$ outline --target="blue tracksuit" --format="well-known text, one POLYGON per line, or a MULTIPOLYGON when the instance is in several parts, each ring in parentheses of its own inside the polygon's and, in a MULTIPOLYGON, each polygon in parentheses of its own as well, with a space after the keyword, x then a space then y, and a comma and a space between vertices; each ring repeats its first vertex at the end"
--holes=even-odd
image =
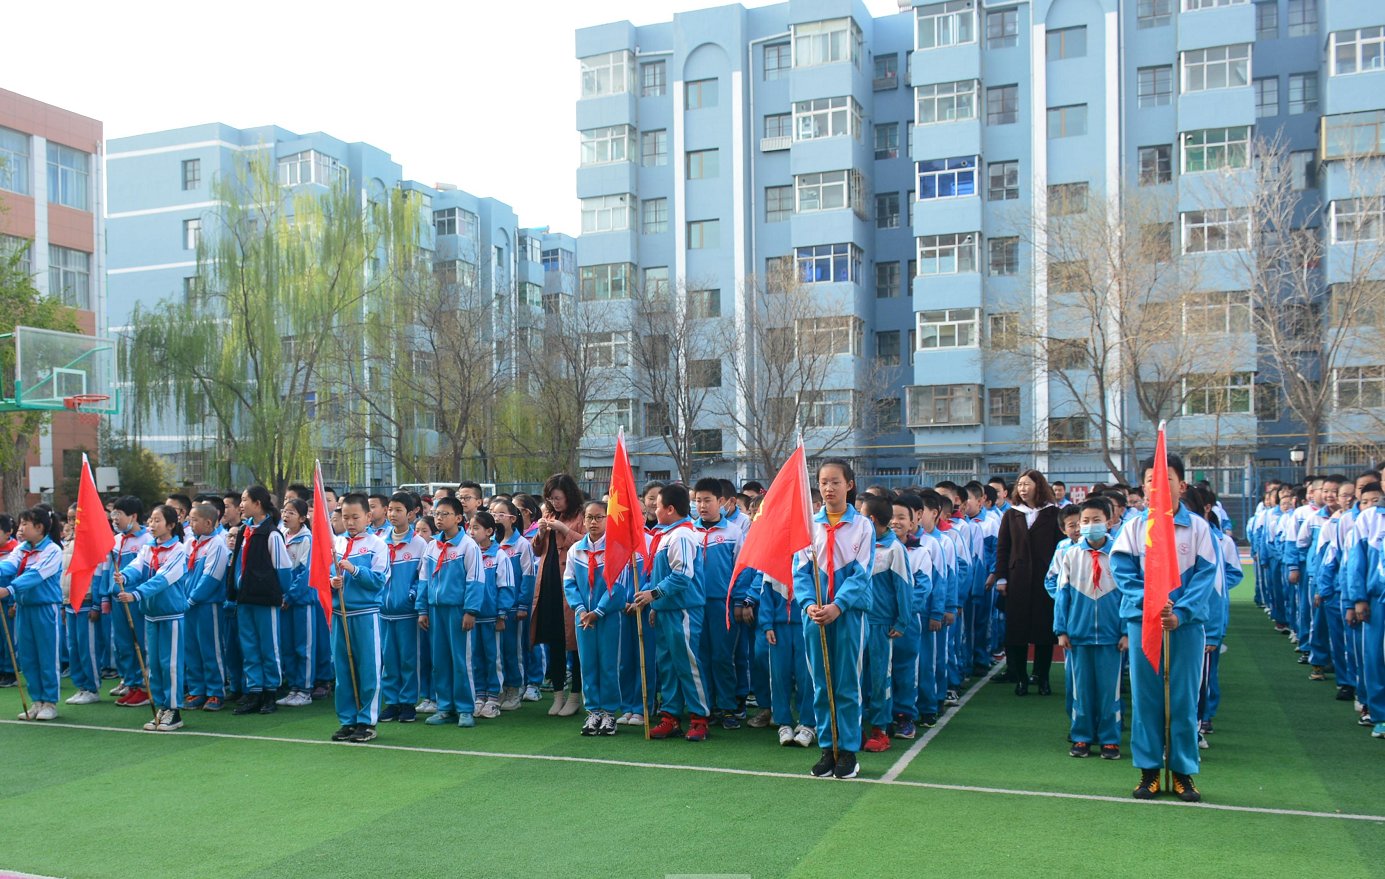
POLYGON ((515 585, 516 596, 513 609, 506 615, 506 627, 500 639, 504 673, 504 687, 516 690, 522 689, 528 682, 528 671, 531 666, 536 668, 540 683, 543 675, 543 664, 531 658, 533 649, 530 643, 530 622, 528 615, 533 606, 536 563, 531 544, 517 530, 512 529, 509 535, 499 544, 512 563, 512 581, 515 585), (525 613, 525 618, 520 620, 518 615, 521 608, 525 613))
POLYGON ((1107 536, 1100 547, 1095 548, 1083 537, 1054 555, 1055 590, 1054 635, 1066 635, 1071 643, 1067 655, 1072 691, 1070 738, 1073 742, 1104 745, 1119 745, 1121 730, 1119 708, 1119 690, 1122 666, 1119 642, 1124 633, 1120 618, 1121 599, 1112 569, 1110 555, 1115 540, 1107 536))
POLYGON ((656 654, 663 711, 676 717, 686 712, 695 717, 706 717, 709 712, 709 696, 704 672, 697 649, 701 642, 706 602, 702 587, 700 541, 689 518, 662 528, 651 543, 652 561, 649 586, 654 595, 652 605, 657 636, 656 654))
POLYGON ((183 661, 184 617, 189 605, 187 589, 188 553, 186 546, 174 537, 160 544, 150 543, 142 547, 136 559, 121 571, 125 591, 132 593, 142 607, 145 625, 146 662, 149 673, 150 698, 159 709, 175 709, 181 706, 184 688, 183 661))
MULTIPOLYGON (((236 624, 243 665, 244 684, 242 691, 246 693, 273 692, 281 686, 283 665, 280 648, 280 607, 239 603, 236 608, 236 624)), ((281 531, 276 528, 268 534, 269 561, 282 593, 287 596, 292 590, 292 563, 281 531)), ((246 520, 242 537, 242 554, 231 567, 232 582, 238 588, 246 560, 243 549, 256 527, 265 525, 265 519, 258 521, 246 520)))
POLYGON ((957 561, 956 596, 956 606, 953 625, 949 626, 947 657, 948 690, 960 690, 965 676, 970 670, 969 644, 970 640, 970 616, 972 609, 975 576, 981 560, 975 557, 975 543, 970 525, 964 518, 951 518, 942 532, 954 542, 957 561))
POLYGON ((46 536, 36 546, 24 541, 0 563, 0 585, 12 591, 17 609, 14 632, 19 665, 29 686, 31 698, 36 702, 57 702, 60 688, 60 628, 62 549, 46 536))
POLYGON ((473 632, 473 680, 476 688, 475 702, 498 701, 503 677, 501 641, 501 632, 497 631, 496 620, 507 618, 515 604, 515 589, 513 583, 513 567, 508 554, 501 550, 498 543, 493 541, 481 551, 484 583, 473 632))
POLYGON ((209 536, 194 537, 188 546, 187 596, 189 605, 185 614, 184 655, 184 674, 187 693, 193 696, 225 698, 226 669, 223 657, 224 639, 224 603, 227 595, 226 580, 230 556, 225 529, 218 525, 209 536))
POLYGON ((1322 564, 1326 548, 1339 523, 1339 519, 1324 506, 1316 512, 1311 520, 1311 537, 1307 551, 1306 566, 1308 573, 1308 587, 1304 594, 1308 605, 1307 645, 1309 652, 1309 664, 1316 666, 1330 665, 1332 657, 1329 617, 1329 603, 1321 597, 1322 564))
POLYGON ((463 631, 463 615, 477 612, 485 586, 485 575, 479 548, 469 535, 460 529, 450 540, 443 535, 430 543, 419 576, 426 581, 426 587, 418 590, 417 608, 421 618, 428 618, 433 658, 433 684, 439 712, 444 715, 473 714, 475 693, 471 675, 474 631, 463 631))
POLYGON ((334 552, 339 560, 336 569, 342 580, 340 594, 333 603, 332 646, 336 679, 334 693, 337 716, 342 725, 375 725, 378 719, 380 707, 381 650, 380 610, 389 569, 389 553, 383 541, 377 536, 363 533, 359 536, 342 535, 336 538, 334 552), (349 573, 340 565, 349 561, 357 570, 349 573), (354 659, 354 688, 352 661, 354 659))
POLYGON ((1219 667, 1220 649, 1229 624, 1230 591, 1242 581, 1244 574, 1239 558, 1239 551, 1230 535, 1224 531, 1211 529, 1217 563, 1214 595, 1210 598, 1205 633, 1206 645, 1215 649, 1204 653, 1204 665, 1199 700, 1199 720, 1210 722, 1216 715, 1220 700, 1219 667))
POLYGON ((866 616, 871 604, 871 575, 875 550, 875 531, 869 519, 848 505, 836 526, 830 525, 825 506, 812 518, 813 554, 803 551, 795 556, 793 599, 802 617, 805 643, 814 687, 814 700, 819 746, 853 752, 859 751, 862 739, 862 665, 866 633, 866 616), (822 605, 835 604, 842 613, 831 623, 822 628, 807 616, 806 609, 819 601, 815 581, 821 590, 822 605), (822 636, 825 632, 836 708, 837 740, 833 741, 822 636))
POLYGON ((1382 548, 1385 544, 1385 511, 1378 506, 1361 511, 1356 521, 1354 542, 1346 565, 1345 576, 1338 587, 1344 590, 1349 607, 1364 601, 1369 607, 1369 620, 1355 623, 1350 634, 1357 648, 1357 698, 1364 706, 1368 715, 1377 723, 1385 721, 1385 573, 1382 569, 1382 548))
POLYGON ((1323 550, 1316 590, 1321 599, 1335 681, 1338 686, 1355 688, 1356 680, 1354 651, 1349 650, 1345 615, 1347 604, 1344 590, 1340 587, 1343 562, 1354 539, 1357 511, 1355 507, 1340 512, 1323 527, 1323 550))
POLYGON ((1262 529, 1261 543, 1265 578, 1265 600, 1271 611, 1271 619, 1277 624, 1286 624, 1287 616, 1285 610, 1282 606, 1284 570, 1280 550, 1280 521, 1285 514, 1278 506, 1267 510, 1262 529))
POLYGON ((604 576, 605 538, 592 542, 590 536, 585 536, 569 549, 564 576, 564 589, 567 602, 577 617, 576 638, 583 678, 582 691, 584 706, 588 712, 619 713, 622 703, 620 688, 620 671, 623 661, 620 619, 626 590, 620 581, 633 578, 628 566, 622 572, 615 587, 608 589, 604 576), (593 612, 598 617, 590 629, 580 626, 581 614, 593 612))
MULTIPOLYGON (((959 570, 956 555, 956 542, 947 536, 947 532, 936 528, 930 532, 924 532, 920 537, 921 544, 926 540, 934 540, 941 578, 935 580, 932 604, 942 610, 943 615, 938 616, 941 628, 935 632, 925 631, 923 643, 927 649, 920 649, 920 715, 935 714, 940 710, 949 686, 948 673, 949 644, 954 636, 955 626, 949 626, 944 618, 948 614, 957 614, 959 570), (932 679, 926 689, 923 669, 926 663, 932 671, 932 679), (925 696, 930 697, 931 708, 925 705, 925 696)), ((928 630, 928 620, 922 620, 922 626, 928 630)))
POLYGON ((1200 757, 1197 745, 1197 702, 1205 640, 1204 629, 1209 602, 1215 593, 1216 556, 1209 524, 1180 505, 1174 516, 1176 550, 1180 572, 1180 584, 1170 595, 1179 624, 1170 634, 1170 656, 1162 658, 1160 669, 1153 667, 1141 648, 1142 617, 1144 598, 1144 564, 1147 511, 1125 528, 1112 549, 1111 560, 1122 596, 1121 611, 1132 654, 1130 664, 1133 723, 1131 739, 1134 766, 1141 769, 1157 769, 1163 765, 1164 691, 1161 668, 1166 665, 1169 671, 1171 702, 1171 731, 1169 745, 1169 766, 1175 772, 1191 775, 1198 771, 1200 757))
MULTIPOLYGON (((69 648, 69 672, 74 686, 81 690, 97 692, 100 682, 100 621, 91 619, 92 612, 99 608, 99 599, 94 598, 95 587, 104 579, 104 568, 110 564, 108 560, 103 562, 93 571, 90 587, 80 608, 71 607, 70 596, 66 596, 63 616, 69 648)), ((8 667, 9 659, 7 651, 1 651, 5 656, 5 663, 0 670, 14 672, 8 667)), ((0 613, 6 612, 4 607, 0 607, 0 613)), ((65 579, 70 573, 64 572, 65 579)), ((12 597, 5 602, 13 602, 12 597)))
MULTIPOLYGON (((728 614, 728 595, 731 576, 743 536, 742 530, 723 518, 709 525, 700 520, 694 523, 700 557, 699 571, 705 605, 702 634, 699 646, 699 658, 705 671, 710 707, 721 712, 734 713, 739 709, 737 700, 739 685, 737 667, 738 640, 744 628, 728 614)), ((754 575, 745 570, 740 578, 743 582, 754 575)), ((744 592, 744 583, 737 583, 736 593, 744 592)))
POLYGON ((419 674, 421 656, 417 604, 420 566, 427 551, 427 543, 410 528, 399 538, 391 527, 382 537, 386 544, 390 564, 381 611, 381 620, 383 628, 381 705, 412 705, 420 699, 419 674))
POLYGON ((909 564, 912 590, 908 628, 895 647, 895 660, 892 670, 892 695, 896 719, 911 721, 925 713, 936 713, 937 709, 934 681, 936 677, 931 656, 937 635, 929 630, 934 611, 940 623, 942 618, 941 591, 934 588, 941 583, 939 544, 931 539, 926 544, 913 535, 906 547, 909 564), (927 712, 923 711, 925 690, 932 705, 927 712))
POLYGON ((893 532, 887 530, 884 535, 876 536, 871 581, 871 594, 867 616, 868 632, 865 657, 863 717, 870 726, 885 729, 893 715, 891 676, 893 665, 893 645, 910 630, 909 622, 913 615, 913 580, 906 549, 893 532))
POLYGON ((769 699, 772 722, 777 726, 795 726, 794 713, 796 708, 799 725, 815 728, 814 693, 807 661, 801 614, 787 600, 788 587, 760 574, 757 578, 758 591, 756 624, 769 649, 769 699), (774 633, 775 643, 769 646, 767 636, 770 631, 774 633))
MULTIPOLYGON (((634 613, 619 613, 622 660, 619 671, 621 711, 644 716, 646 695, 652 710, 659 695, 657 668, 657 641, 655 627, 650 618, 650 608, 646 607, 634 613), (644 655, 644 673, 643 690, 641 680, 640 635, 643 631, 644 655)), ((623 608, 633 602, 637 584, 632 578, 622 577, 616 582, 612 599, 616 606, 623 608)), ((649 535, 646 531, 644 544, 648 547, 649 535)), ((643 559, 645 551, 638 554, 643 559)))
POLYGON ((294 535, 285 535, 285 545, 290 561, 290 587, 284 597, 285 606, 280 615, 279 643, 284 682, 293 689, 311 691, 317 674, 318 652, 330 664, 330 646, 317 637, 319 622, 325 623, 325 617, 317 594, 308 581, 312 534, 307 527, 301 527, 294 535))
POLYGON ((979 669, 989 668, 991 662, 992 620, 995 589, 986 589, 986 580, 994 569, 999 528, 1001 516, 994 511, 983 509, 978 517, 970 521, 980 533, 982 543, 981 564, 976 572, 977 601, 972 620, 972 666, 979 669))
POLYGON ((141 609, 134 604, 128 606, 129 618, 122 609, 113 606, 114 595, 119 591, 111 579, 114 572, 124 568, 134 561, 141 549, 153 541, 146 527, 136 524, 126 531, 115 534, 115 543, 111 553, 111 566, 107 569, 106 582, 102 591, 103 610, 109 604, 112 617, 111 638, 116 664, 122 683, 128 687, 144 687, 143 677, 135 647, 138 641, 141 652, 145 647, 142 641, 145 628, 141 609))

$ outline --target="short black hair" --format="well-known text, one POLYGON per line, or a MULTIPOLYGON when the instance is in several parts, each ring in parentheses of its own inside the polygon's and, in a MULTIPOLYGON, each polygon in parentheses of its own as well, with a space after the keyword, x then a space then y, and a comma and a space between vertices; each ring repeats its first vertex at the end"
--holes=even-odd
POLYGON ((921 507, 936 512, 940 512, 944 503, 945 499, 943 495, 935 490, 930 488, 923 491, 918 495, 921 507))
POLYGON ((1064 520, 1078 516, 1081 508, 1075 504, 1068 504, 1060 509, 1059 512, 1060 519, 1064 520))
POLYGON ((113 505, 113 509, 128 515, 135 516, 138 522, 142 522, 144 518, 145 508, 143 501, 139 497, 131 495, 126 495, 116 499, 113 505))
POLYGON ((893 504, 890 499, 876 495, 871 495, 865 499, 865 513, 876 525, 888 528, 893 517, 893 504))
POLYGON ((184 514, 190 511, 192 504, 192 500, 187 494, 181 493, 174 493, 166 496, 166 500, 176 503, 184 514))
POLYGON ((357 505, 364 511, 368 511, 369 507, 368 499, 367 495, 357 492, 352 492, 344 496, 341 500, 341 506, 345 507, 348 503, 357 505))
MULTIPOLYGON (((1095 510, 1101 512, 1105 518, 1110 518, 1113 513, 1113 509, 1106 497, 1102 495, 1088 497, 1079 507, 1079 512, 1085 510, 1095 510)), ((1069 507, 1065 507, 1064 511, 1071 509, 1073 505, 1069 505, 1069 507)))
POLYGON ((368 500, 377 500, 382 507, 387 507, 391 499, 390 496, 383 493, 376 492, 368 495, 368 500))
POLYGON ((1367 483, 1360 488, 1359 494, 1363 494, 1367 492, 1382 492, 1382 483, 1378 482, 1371 482, 1367 483))
POLYGON ((197 495, 194 499, 194 504, 208 504, 215 508, 218 512, 218 518, 224 516, 226 508, 223 497, 215 493, 204 493, 197 495))
POLYGON ((307 485, 300 483, 292 483, 287 486, 285 490, 286 495, 291 493, 306 500, 311 500, 313 493, 312 489, 307 485))
POLYGON ((764 486, 758 481, 752 480, 743 484, 742 489, 743 492, 750 491, 755 491, 761 493, 765 491, 764 486))
POLYGON ((401 504, 407 512, 411 512, 416 511, 420 505, 420 500, 417 495, 412 492, 406 491, 397 491, 388 498, 386 505, 396 502, 401 504))
POLYGON ((734 483, 728 479, 718 479, 720 487, 718 493, 718 497, 724 500, 735 496, 736 492, 734 483))
POLYGON ((448 495, 434 502, 434 506, 435 510, 439 508, 446 507, 459 516, 464 513, 461 503, 455 496, 448 495))
MULTIPOLYGON (((1166 460, 1168 469, 1176 473, 1180 480, 1185 480, 1185 469, 1183 459, 1177 453, 1167 453, 1166 460)), ((1150 456, 1142 461, 1140 471, 1142 479, 1144 475, 1155 467, 1154 457, 1150 456)))
POLYGON ((918 494, 908 491, 903 491, 896 493, 891 504, 896 505, 903 506, 913 512, 918 512, 923 508, 923 504, 918 494))
POLYGON ((677 483, 662 486, 659 491, 659 504, 663 507, 673 507, 680 516, 688 517, 690 509, 690 499, 687 487, 677 483))
POLYGON ((463 489, 473 489, 477 492, 478 498, 484 499, 484 492, 480 484, 474 481, 463 481, 458 484, 456 491, 458 493, 463 489))
POLYGON ((721 480, 715 478, 705 477, 699 479, 695 482, 692 490, 695 493, 705 492, 713 494, 719 498, 723 497, 721 480))

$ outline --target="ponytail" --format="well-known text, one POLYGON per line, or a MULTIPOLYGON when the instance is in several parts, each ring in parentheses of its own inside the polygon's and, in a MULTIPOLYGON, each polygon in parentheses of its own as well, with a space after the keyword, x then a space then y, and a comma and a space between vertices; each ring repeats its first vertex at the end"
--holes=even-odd
POLYGON ((161 504, 154 507, 151 513, 156 512, 160 513, 164 520, 169 525, 172 536, 181 543, 185 539, 184 525, 178 519, 177 511, 173 506, 166 504, 161 504))
POLYGON ((51 509, 44 504, 30 508, 19 515, 19 522, 27 522, 41 528, 45 536, 61 547, 61 527, 51 509))

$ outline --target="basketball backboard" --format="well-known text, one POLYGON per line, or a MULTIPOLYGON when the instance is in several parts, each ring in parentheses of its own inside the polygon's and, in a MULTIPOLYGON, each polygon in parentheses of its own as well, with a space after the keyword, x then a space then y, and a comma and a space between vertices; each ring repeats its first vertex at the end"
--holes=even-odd
POLYGON ((0 334, 0 364, 3 368, 4 381, 0 391, 0 411, 36 410, 40 411, 74 409, 74 398, 81 400, 80 411, 92 414, 117 414, 120 410, 120 396, 116 384, 116 342, 112 339, 17 325, 12 333, 0 334))

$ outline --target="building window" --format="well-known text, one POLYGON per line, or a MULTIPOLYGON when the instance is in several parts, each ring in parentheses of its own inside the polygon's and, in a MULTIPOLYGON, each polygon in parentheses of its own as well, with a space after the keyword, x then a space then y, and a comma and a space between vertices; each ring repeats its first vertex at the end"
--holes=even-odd
POLYGON ((665 166, 668 162, 668 135, 667 130, 654 130, 641 133, 641 160, 644 167, 665 166))
POLYGON ((791 138, 793 130, 791 113, 769 114, 764 117, 764 138, 791 138))
POLYGON ((977 347, 979 343, 979 309, 964 308, 916 312, 917 347, 918 351, 977 347))
POLYGON ((916 49, 923 50, 965 44, 975 42, 975 0, 949 0, 949 2, 933 4, 916 8, 916 49))
POLYGON ((1380 198, 1353 198, 1332 201, 1330 206, 1332 221, 1333 243, 1372 240, 1380 240, 1385 224, 1385 206, 1380 198))
POLYGON ((1085 26, 1066 28, 1047 31, 1047 61, 1054 61, 1085 56, 1087 30, 1085 26))
POLYGON ((898 158, 899 153, 899 124, 895 122, 889 123, 878 123, 874 125, 874 159, 879 160, 898 158))
POLYGON ((1252 399, 1252 373, 1232 373, 1212 375, 1190 374, 1183 379, 1183 392, 1184 400, 1182 414, 1186 416, 1217 414, 1249 414, 1253 412, 1252 399))
POLYGON ((802 415, 804 428, 825 427, 847 427, 853 424, 853 392, 849 390, 833 389, 817 391, 804 391, 799 393, 799 410, 802 415))
POLYGON ((987 166, 988 186, 988 200, 997 201, 1017 199, 1019 195, 1019 182, 1018 161, 989 162, 987 166))
POLYGON ((1375 365, 1344 367, 1333 370, 1334 398, 1334 409, 1353 409, 1376 408, 1385 406, 1385 366, 1375 365))
POLYGON ((1014 124, 1017 120, 1018 110, 1018 85, 1006 85, 987 89, 986 97, 987 101, 987 125, 993 125, 1014 124))
POLYGON ((794 66, 803 67, 849 61, 859 68, 864 53, 863 34, 858 25, 850 17, 792 25, 791 29, 794 49, 794 66))
POLYGON ((580 132, 581 148, 581 165, 585 167, 610 163, 631 161, 633 157, 635 131, 632 126, 621 125, 592 129, 580 132))
POLYGON ((988 271, 991 276, 1012 276, 1018 274, 1019 254, 1019 237, 1000 237, 988 239, 988 271))
POLYGON ((1173 0, 1137 0, 1137 29, 1143 29, 1169 25, 1171 20, 1173 0))
POLYGON ((1279 0, 1261 0, 1255 3, 1256 31, 1256 39, 1276 39, 1278 35, 1278 6, 1279 0))
POLYGON ((695 319, 708 319, 721 317, 721 297, 720 290, 712 289, 710 290, 687 290, 687 309, 688 317, 695 319))
POLYGON ((1019 314, 1014 312, 990 314, 988 324, 988 335, 990 344, 993 348, 1001 350, 1015 350, 1018 346, 1019 314))
POLYGON ((181 170, 182 190, 187 191, 197 189, 200 185, 201 180, 200 167, 200 159, 189 159, 181 161, 181 170))
POLYGON ((629 365, 630 335, 628 331, 584 333, 584 344, 590 357, 589 364, 594 367, 624 368, 629 365))
POLYGON ((437 236, 460 235, 476 240, 478 236, 479 224, 478 218, 475 213, 459 208, 451 208, 434 211, 433 217, 437 236))
POLYGON ((667 294, 669 290, 669 269, 665 266, 649 267, 643 270, 643 291, 646 298, 656 299, 667 294))
POLYGON ((182 224, 182 237, 184 250, 193 251, 197 249, 200 240, 201 226, 201 222, 200 218, 185 219, 182 224))
POLYGON ((1254 400, 1257 420, 1264 422, 1277 422, 1280 418, 1280 390, 1278 385, 1273 383, 1258 383, 1254 391, 1254 400))
POLYGON ((1247 208, 1226 208, 1184 212, 1181 216, 1182 226, 1182 250, 1186 253, 1216 252, 1245 249, 1248 245, 1250 233, 1250 217, 1247 208))
POLYGON ((685 110, 692 110, 706 108, 715 108, 718 104, 718 80, 713 78, 698 80, 693 80, 685 83, 685 110))
POLYGON ((876 297, 880 299, 893 298, 900 294, 900 262, 876 263, 876 297))
POLYGON ((799 141, 849 135, 860 140, 862 127, 862 112, 859 104, 852 97, 835 97, 796 102, 794 106, 794 125, 795 139, 799 141))
POLYGON ((988 404, 988 423, 993 426, 1014 426, 1020 424, 1020 388, 991 388, 987 390, 988 404))
POLYGON ((1385 110, 1372 110, 1324 117, 1322 121, 1324 151, 1323 160, 1385 154, 1385 110))
POLYGON ((687 371, 689 386, 695 388, 711 388, 722 387, 722 363, 720 359, 696 359, 687 361, 687 371))
POLYGON ((1047 195, 1048 203, 1048 212, 1050 216, 1063 216, 1084 213, 1087 209, 1089 190, 1089 185, 1086 181, 1063 184, 1053 184, 1048 187, 1047 195))
POLYGON ((330 187, 344 185, 349 178, 349 169, 336 158, 313 150, 309 150, 279 158, 278 164, 279 185, 292 186, 314 184, 330 187))
POLYGON ((787 221, 793 213, 794 203, 794 186, 772 186, 766 188, 765 193, 766 215, 764 220, 768 223, 787 221))
POLYGON ((847 243, 799 247, 795 249, 795 260, 798 267, 800 281, 805 284, 840 282, 859 282, 862 259, 862 252, 856 245, 847 243))
POLYGON ((665 95, 667 90, 666 62, 662 60, 647 62, 640 64, 641 84, 641 96, 649 97, 665 95))
POLYGON ((873 88, 877 91, 890 90, 896 88, 898 84, 898 57, 897 53, 874 55, 873 88))
POLYGON ((912 428, 923 428, 937 426, 973 426, 981 424, 981 386, 974 384, 911 386, 906 388, 907 425, 912 428))
POLYGON ((1139 148, 1139 177, 1140 185, 1153 185, 1171 182, 1171 145, 1157 145, 1139 148))
POLYGON ((1172 66, 1157 66, 1140 68, 1137 73, 1138 105, 1140 108, 1171 105, 1172 87, 1172 66))
POLYGON ((1047 135, 1049 139, 1053 139, 1085 135, 1087 128, 1087 105, 1081 104, 1047 108, 1047 135))
POLYGON ((1008 9, 986 12, 986 40, 988 48, 998 48, 1013 47, 1017 45, 1018 35, 1018 9, 1008 9))
POLYGON ((1184 0, 1184 10, 1189 12, 1206 9, 1246 4, 1250 0, 1184 0))
POLYGON ((713 219, 712 220, 692 221, 687 222, 687 246, 688 250, 703 249, 716 249, 720 248, 719 231, 719 220, 713 219))
POLYGON ((49 244, 49 295, 59 300, 65 305, 84 310, 91 310, 91 284, 90 265, 91 255, 85 252, 49 244))
POLYGON ((1289 114, 1315 113, 1318 109, 1318 73, 1290 74, 1288 86, 1289 114))
POLYGON ((1048 422, 1048 440, 1050 445, 1076 445, 1086 443, 1088 431, 1088 420, 1082 416, 1064 416, 1062 417, 1049 417, 1048 422))
POLYGON ((1182 71, 1183 93, 1189 93, 1248 85, 1250 81, 1250 50, 1249 43, 1186 51, 1182 53, 1182 71))
POLYGON ((1250 295, 1248 291, 1209 291, 1189 294, 1183 300, 1183 328, 1185 332, 1223 334, 1251 332, 1250 295))
POLYGON ((48 179, 48 199, 50 203, 62 205, 83 211, 88 210, 88 178, 89 154, 66 146, 49 141, 47 145, 48 179))
POLYGON ((434 272, 440 284, 448 287, 455 286, 465 289, 475 289, 478 277, 477 264, 463 260, 451 260, 434 263, 434 272))
POLYGON ((1279 112, 1279 81, 1277 77, 1256 78, 1253 82, 1255 92, 1256 114, 1259 118, 1278 116, 1279 112))
POLYGON ((198 275, 183 277, 183 294, 185 304, 196 307, 205 304, 205 286, 198 275))
POLYGON ((1385 26, 1375 26, 1352 30, 1336 31, 1331 34, 1330 47, 1332 63, 1332 75, 1344 75, 1385 69, 1385 26))
POLYGON ((642 213, 641 230, 642 234, 660 234, 668 231, 668 198, 663 198, 643 200, 642 205, 642 213))
POLYGON ((16 270, 22 275, 30 275, 32 271, 31 250, 33 241, 15 236, 0 234, 0 262, 8 263, 17 253, 18 257, 15 263, 16 270))
POLYGON ((918 200, 924 200, 972 196, 976 194, 975 184, 977 156, 963 156, 952 158, 922 161, 918 163, 918 200))
POLYGON ((1183 137, 1183 173, 1191 173, 1205 171, 1244 168, 1248 167, 1250 129, 1246 126, 1228 128, 1210 129, 1186 132, 1183 137))
POLYGON ((29 135, 6 128, 0 128, 0 189, 25 195, 29 194, 31 188, 30 153, 30 139, 29 135))
POLYGON ((719 150, 715 149, 689 151, 686 155, 686 175, 688 180, 714 178, 719 176, 719 150))
POLYGON ((889 192, 875 195, 875 209, 876 227, 882 229, 899 228, 901 219, 900 202, 900 196, 898 192, 889 192))
POLYGON ((1318 27, 1318 17, 1317 0, 1288 0, 1287 13, 1287 36, 1292 37, 1314 35, 1318 27))
POLYGON ((844 355, 859 356, 862 352, 864 321, 853 316, 832 316, 800 319, 795 322, 796 345, 799 352, 804 355, 844 355))
POLYGON ((691 449, 694 454, 709 455, 717 455, 722 453, 723 449, 722 431, 718 429, 693 429, 691 433, 691 449))
POLYGON ((615 436, 621 428, 630 429, 633 433, 635 426, 633 422, 634 401, 627 399, 619 400, 588 400, 583 413, 583 422, 587 424, 585 434, 591 436, 615 436))
POLYGON ((882 366, 898 366, 901 361, 901 334, 899 330, 876 332, 875 337, 875 361, 882 366))
POLYGON ((976 249, 977 233, 953 233, 944 235, 920 236, 917 240, 918 257, 917 262, 919 276, 943 274, 970 273, 976 271, 976 249))
POLYGON ((856 206, 861 196, 863 186, 855 172, 836 171, 797 175, 795 179, 797 200, 796 211, 802 213, 836 210, 856 206))
POLYGON ((630 194, 615 194, 581 199, 582 234, 630 230, 634 223, 635 197, 630 194))
POLYGON ((979 83, 975 80, 959 81, 916 86, 916 120, 918 124, 927 124, 967 120, 976 118, 979 83))
POLYGON ((581 98, 589 98, 626 93, 633 89, 633 53, 621 50, 580 59, 582 91, 581 98))
POLYGON ((874 402, 875 428, 881 432, 891 432, 900 430, 903 425, 903 410, 901 397, 896 397, 877 398, 874 402))
POLYGON ((1289 154, 1291 174, 1291 185, 1294 190, 1299 191, 1315 188, 1317 184, 1316 175, 1315 150, 1295 151, 1289 154))
POLYGON ((790 43, 778 43, 764 46, 764 79, 768 81, 787 77, 792 66, 792 49, 790 43))
POLYGON ((519 285, 518 295, 519 303, 524 306, 535 309, 542 309, 543 292, 542 285, 530 282, 521 282, 519 285))

